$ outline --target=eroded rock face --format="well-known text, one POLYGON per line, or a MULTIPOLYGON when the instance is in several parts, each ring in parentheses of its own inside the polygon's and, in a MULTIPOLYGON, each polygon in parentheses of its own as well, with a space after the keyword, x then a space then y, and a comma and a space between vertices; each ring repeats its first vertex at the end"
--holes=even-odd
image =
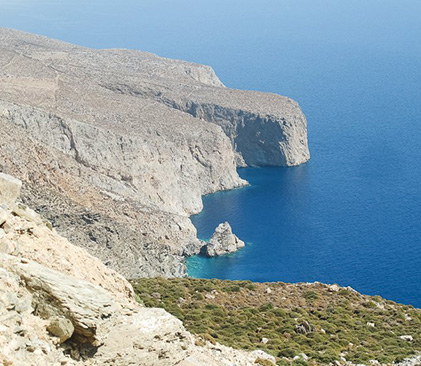
POLYGON ((228 222, 219 224, 209 242, 202 247, 202 254, 210 257, 222 255, 232 253, 245 246, 245 243, 241 240, 234 234, 233 235, 232 229, 228 222))
POLYGON ((94 344, 98 343, 99 339, 98 334, 98 323, 99 319, 105 319, 111 317, 112 314, 118 310, 118 306, 115 300, 111 294, 98 286, 86 281, 77 279, 57 271, 50 269, 35 262, 29 261, 21 262, 8 257, 0 259, 2 267, 10 270, 19 275, 24 282, 26 287, 33 295, 33 304, 36 309, 34 314, 46 319, 50 319, 61 317, 69 320, 74 325, 74 333, 82 343, 88 342, 94 344))
POLYGON ((148 276, 186 276, 183 256, 197 253, 201 247, 188 216, 202 210, 202 195, 243 186, 246 182, 235 172, 238 165, 297 165, 308 160, 306 120, 297 103, 287 98, 272 94, 226 89, 210 67, 176 60, 165 59, 148 53, 126 50, 93 50, 17 31, 0 29, 0 149, 0 171, 12 174, 23 181, 23 201, 45 216, 59 232, 129 278, 148 276))
POLYGON ((27 258, 50 268, 95 284, 117 296, 123 293, 125 298, 133 298, 134 294, 132 288, 123 277, 111 269, 104 269, 102 262, 98 259, 87 255, 86 250, 72 245, 64 238, 58 235, 49 222, 34 211, 22 204, 18 203, 10 210, 4 210, 0 208, 0 213, 5 212, 5 220, 0 226, 0 253, 27 258))

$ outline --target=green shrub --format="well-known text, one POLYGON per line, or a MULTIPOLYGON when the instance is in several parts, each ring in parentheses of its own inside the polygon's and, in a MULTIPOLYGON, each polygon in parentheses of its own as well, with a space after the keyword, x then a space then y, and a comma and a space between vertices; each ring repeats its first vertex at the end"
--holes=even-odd
POLYGON ((294 360, 292 364, 294 366, 308 366, 308 363, 305 361, 301 359, 297 359, 299 360, 294 360))
POLYGON ((310 357, 307 365, 314 366, 324 365, 339 359, 340 352, 347 352, 346 358, 355 363, 367 363, 371 359, 376 359, 383 363, 388 363, 405 358, 421 350, 421 311, 412 307, 399 305, 376 297, 363 296, 345 289, 333 294, 320 284, 302 286, 271 283, 272 295, 265 294, 268 284, 253 283, 246 281, 234 281, 158 278, 133 281, 137 301, 143 302, 147 307, 162 307, 182 320, 188 330, 210 341, 241 349, 262 349, 277 357, 277 364, 284 366, 304 366, 303 360, 291 360, 296 354, 305 353, 310 357), (306 320, 315 327, 315 331, 305 335, 296 333, 295 326, 306 320), (399 339, 399 334, 411 334, 414 338, 414 342, 406 342, 399 339), (215 290, 219 293, 213 298, 205 298, 204 293, 215 290), (153 292, 161 293, 161 300, 152 296, 153 292), (269 342, 265 344, 260 343, 262 338, 268 338, 269 342), (380 309, 375 303, 381 303, 386 308, 380 309), (376 327, 368 327, 367 322, 375 323, 376 327), (411 321, 406 320, 406 315, 412 317, 411 321))
POLYGON ((280 350, 279 351, 277 356, 280 357, 292 358, 295 357, 296 353, 293 349, 289 348, 284 348, 280 350))
POLYGON ((240 286, 236 285, 234 286, 230 286, 225 288, 225 292, 229 292, 227 293, 234 292, 240 292, 241 290, 240 286))
POLYGON ((244 287, 249 290, 253 291, 256 290, 257 286, 254 284, 250 282, 251 283, 247 283, 244 287))
POLYGON ((266 303, 260 306, 259 309, 261 312, 265 312, 269 310, 273 309, 273 304, 271 302, 267 302, 269 303, 266 303))
POLYGON ((274 365, 271 361, 259 358, 257 358, 255 362, 257 365, 266 366, 274 366, 274 365))
POLYGON ((202 294, 200 293, 195 293, 192 295, 193 299, 198 300, 203 300, 204 298, 202 294))
POLYGON ((319 297, 314 291, 307 291, 304 295, 304 297, 307 301, 312 302, 316 301, 319 297))

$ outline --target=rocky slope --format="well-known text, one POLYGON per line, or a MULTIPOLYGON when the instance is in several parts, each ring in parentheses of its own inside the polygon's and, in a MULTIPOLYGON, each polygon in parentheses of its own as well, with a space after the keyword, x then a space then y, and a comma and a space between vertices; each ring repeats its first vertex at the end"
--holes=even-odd
POLYGON ((73 246, 56 232, 46 220, 22 204, 13 204, 12 198, 19 190, 15 183, 3 175, 0 180, 0 365, 8 366, 111 365, 181 365, 185 366, 196 365, 252 365, 257 358, 270 360, 274 358, 260 351, 250 353, 203 341, 187 332, 180 321, 162 309, 143 308, 135 302, 132 287, 124 278, 87 253, 84 249, 73 246))
POLYGON ((237 175, 236 167, 246 165, 297 165, 309 160, 306 121, 297 103, 287 98, 272 94, 226 89, 209 67, 181 61, 165 59, 148 53, 128 50, 93 50, 13 30, 0 29, 0 171, 15 175, 23 181, 23 201, 48 218, 58 231, 127 277, 152 276, 185 276, 183 256, 199 252, 200 244, 188 216, 202 210, 201 196, 215 191, 234 188, 247 184, 237 175))

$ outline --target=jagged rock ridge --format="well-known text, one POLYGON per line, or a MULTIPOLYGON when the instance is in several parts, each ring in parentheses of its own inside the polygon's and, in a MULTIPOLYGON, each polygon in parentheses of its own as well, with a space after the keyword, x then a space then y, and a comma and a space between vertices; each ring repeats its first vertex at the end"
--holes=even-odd
POLYGON ((183 256, 197 253, 201 247, 188 216, 202 210, 201 196, 220 190, 236 188, 246 184, 236 173, 237 165, 296 165, 308 160, 306 120, 298 105, 290 99, 272 94, 225 89, 210 67, 166 59, 147 53, 128 50, 93 50, 17 31, 0 29, 0 145, 1 171, 8 172, 24 180, 23 199, 52 222, 55 227, 75 244, 82 246, 127 277, 152 276, 185 276, 183 256))

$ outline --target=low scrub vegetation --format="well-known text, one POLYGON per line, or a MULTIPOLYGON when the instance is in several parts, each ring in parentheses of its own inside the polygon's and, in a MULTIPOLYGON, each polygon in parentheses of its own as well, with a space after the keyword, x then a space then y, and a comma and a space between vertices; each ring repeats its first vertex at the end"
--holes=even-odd
POLYGON ((146 307, 161 307, 181 319, 188 330, 200 336, 207 341, 216 342, 239 349, 261 349, 275 356, 279 365, 323 365, 344 358, 348 361, 368 364, 370 360, 377 360, 382 363, 390 363, 402 360, 421 351, 421 310, 409 306, 401 305, 376 297, 364 296, 352 290, 319 284, 252 283, 248 281, 234 281, 191 279, 141 279, 133 282, 136 293, 146 307))

